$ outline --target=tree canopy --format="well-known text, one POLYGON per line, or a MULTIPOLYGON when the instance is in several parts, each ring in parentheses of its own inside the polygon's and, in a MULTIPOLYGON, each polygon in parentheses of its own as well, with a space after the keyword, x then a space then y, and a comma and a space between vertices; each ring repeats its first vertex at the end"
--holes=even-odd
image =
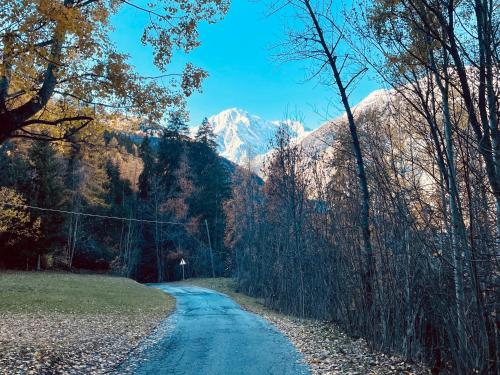
POLYGON ((200 89, 202 80, 208 75, 204 70, 187 62, 182 72, 171 72, 167 69, 176 50, 188 52, 199 45, 198 26, 201 21, 214 22, 226 12, 229 4, 228 0, 164 0, 145 5, 124 0, 5 0, 0 7, 0 21, 2 25, 0 32, 0 143, 12 137, 24 137, 44 139, 65 139, 100 117, 115 111, 129 113, 146 118, 151 122, 159 122, 166 110, 183 107, 183 99, 194 91, 200 89), (141 42, 152 47, 154 63, 168 83, 160 86, 153 77, 141 77, 127 62, 127 56, 119 51, 111 41, 109 35, 112 28, 110 18, 122 7, 128 6, 149 14, 149 22, 144 27, 141 42), (50 133, 45 134, 40 131, 40 126, 50 128, 50 133))

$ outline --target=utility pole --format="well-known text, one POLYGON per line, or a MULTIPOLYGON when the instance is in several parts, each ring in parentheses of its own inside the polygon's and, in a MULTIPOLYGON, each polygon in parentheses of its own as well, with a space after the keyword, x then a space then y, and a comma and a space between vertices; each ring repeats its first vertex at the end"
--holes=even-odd
POLYGON ((212 248, 211 241, 208 224, 207 220, 205 218, 205 222, 207 233, 209 246, 211 263, 212 274, 212 278, 215 278, 214 264, 213 257, 213 252, 212 248))

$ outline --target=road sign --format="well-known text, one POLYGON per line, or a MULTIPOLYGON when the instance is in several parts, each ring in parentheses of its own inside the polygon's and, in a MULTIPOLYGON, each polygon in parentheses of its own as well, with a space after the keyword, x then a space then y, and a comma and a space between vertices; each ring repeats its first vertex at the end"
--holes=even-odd
POLYGON ((184 268, 186 264, 187 264, 183 258, 181 258, 180 264, 182 268, 182 278, 184 281, 185 277, 185 272, 184 268))

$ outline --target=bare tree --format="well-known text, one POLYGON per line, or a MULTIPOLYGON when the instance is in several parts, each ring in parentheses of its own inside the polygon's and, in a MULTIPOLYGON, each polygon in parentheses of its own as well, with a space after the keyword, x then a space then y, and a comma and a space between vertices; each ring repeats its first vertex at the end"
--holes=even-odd
POLYGON ((340 48, 344 40, 344 34, 334 18, 334 2, 330 0, 321 1, 299 0, 294 0, 284 3, 278 2, 273 6, 277 9, 282 8, 291 8, 296 14, 296 18, 301 20, 302 24, 289 34, 288 49, 285 53, 295 58, 305 59, 315 61, 319 66, 318 70, 314 72, 313 76, 325 75, 325 70, 330 70, 330 77, 327 82, 334 85, 340 98, 347 117, 347 122, 351 137, 353 155, 356 162, 358 181, 358 187, 360 194, 360 219, 359 223, 363 244, 364 262, 363 283, 365 291, 365 308, 370 312, 373 297, 372 293, 374 273, 373 254, 370 232, 370 194, 368 186, 362 149, 359 138, 357 125, 353 113, 348 92, 350 87, 366 70, 362 67, 351 75, 343 70, 348 64, 357 65, 349 55, 341 56, 340 48))

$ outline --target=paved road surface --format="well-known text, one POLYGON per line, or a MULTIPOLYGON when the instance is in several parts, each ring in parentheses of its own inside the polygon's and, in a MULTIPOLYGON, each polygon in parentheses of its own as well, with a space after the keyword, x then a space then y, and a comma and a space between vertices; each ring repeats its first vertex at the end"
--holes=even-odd
MULTIPOLYGON (((233 301, 225 295, 203 288, 183 286, 152 285, 175 296, 177 300, 177 310, 169 319, 171 329, 161 337, 143 353, 144 359, 137 364, 134 373, 139 374, 208 375, 304 375, 309 373, 307 368, 299 363, 301 358, 289 341, 272 326, 258 316, 243 310, 233 301)), ((135 360, 133 355, 123 366, 127 366, 135 360)))

